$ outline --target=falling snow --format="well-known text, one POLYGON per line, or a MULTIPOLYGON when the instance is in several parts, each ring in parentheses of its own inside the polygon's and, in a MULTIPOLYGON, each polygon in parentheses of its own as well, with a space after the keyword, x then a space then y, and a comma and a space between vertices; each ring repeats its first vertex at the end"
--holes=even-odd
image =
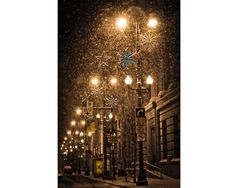
MULTIPOLYGON (((164 19, 168 23, 160 24, 158 29, 150 32, 144 28, 147 24, 141 23, 140 47, 142 51, 138 55, 135 50, 135 35, 134 26, 130 24, 125 32, 121 31, 116 27, 115 23, 118 16, 124 15, 132 22, 137 16, 146 21, 148 17, 153 15, 158 17, 161 23, 165 15, 160 11, 157 11, 152 8, 146 9, 126 4, 121 5, 117 3, 108 3, 101 1, 98 3, 85 4, 78 5, 77 1, 66 1, 61 4, 65 7, 61 13, 64 17, 59 26, 59 78, 58 82, 59 88, 59 122, 64 125, 74 116, 73 111, 77 106, 81 106, 88 100, 94 100, 98 104, 104 103, 104 95, 106 95, 105 104, 114 106, 117 109, 121 108, 123 103, 129 104, 133 103, 134 97, 130 98, 124 83, 125 76, 128 74, 135 78, 136 76, 136 59, 140 59, 143 66, 142 75, 155 73, 160 81, 165 75, 162 73, 164 69, 171 74, 174 79, 176 64, 179 58, 176 54, 175 50, 179 46, 179 42, 174 38, 177 38, 177 29, 174 16, 164 19), (106 86, 92 87, 90 81, 93 76, 98 76, 106 86), (111 76, 116 76, 118 80, 118 86, 114 88, 108 84, 111 76), (167 29, 171 31, 167 33, 167 29), (162 61, 167 58, 169 60, 162 61)), ((159 83, 157 87, 161 89, 163 84, 159 83)))

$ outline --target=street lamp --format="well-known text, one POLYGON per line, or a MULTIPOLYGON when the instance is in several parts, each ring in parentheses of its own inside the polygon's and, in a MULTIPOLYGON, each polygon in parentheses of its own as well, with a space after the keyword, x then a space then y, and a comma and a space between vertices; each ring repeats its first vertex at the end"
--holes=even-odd
POLYGON ((80 133, 81 138, 84 134, 83 132, 80 132, 80 133))
POLYGON ((97 119, 100 119, 100 115, 99 112, 96 116, 97 119))
POLYGON ((116 22, 117 27, 123 30, 126 28, 127 24, 127 20, 124 18, 118 18, 116 22))
POLYGON ((86 124, 85 120, 82 120, 81 122, 81 126, 82 124, 83 126, 86 124))
POLYGON ((127 77, 125 79, 125 84, 127 85, 131 85, 132 83, 132 79, 128 74, 127 77))
POLYGON ((98 78, 92 78, 91 83, 93 84, 91 85, 97 86, 99 81, 98 78))
POLYGON ((70 122, 71 126, 75 126, 76 124, 76 122, 77 121, 73 120, 70 122))
POLYGON ((113 77, 110 81, 111 85, 116 85, 117 83, 117 79, 113 77))
MULTIPOLYGON (((130 88, 134 90, 135 90, 138 97, 138 102, 137 107, 140 108, 142 107, 142 94, 145 92, 149 92, 151 97, 151 85, 153 82, 152 76, 148 76, 146 82, 148 86, 147 88, 143 87, 142 78, 141 63, 139 59, 137 59, 137 87, 135 88, 130 88)), ((143 143, 144 139, 139 138, 137 132, 137 140, 139 143, 139 173, 138 180, 135 185, 147 185, 148 183, 145 172, 143 162, 143 143)), ((135 23, 135 51, 138 55, 139 51, 140 53, 139 46, 140 26, 137 19, 135 23)), ((117 25, 120 29, 124 30, 127 25, 127 20, 124 18, 119 18, 117 21, 117 25)), ((147 26, 150 28, 154 28, 156 27, 158 22, 155 18, 150 18, 148 21, 147 26)), ((132 83, 132 79, 129 75, 125 78, 125 82, 129 89, 132 83)), ((135 177, 135 172, 134 175, 135 177)))
MULTIPOLYGON (((101 124, 100 145, 101 152, 103 155, 103 179, 109 179, 111 178, 107 168, 107 129, 105 121, 105 115, 104 111, 107 110, 111 110, 112 112, 112 108, 110 107, 105 106, 101 107, 93 107, 98 110, 102 110, 100 115, 99 112, 96 116, 96 117, 98 120, 98 124, 99 126, 99 120, 101 124)), ((110 119, 113 117, 112 113, 108 113, 110 114, 108 115, 110 119)))
POLYGON ((147 78, 146 82, 148 85, 152 85, 153 81, 153 78, 149 75, 147 78))
POLYGON ((109 115, 109 119, 112 119, 113 115, 111 112, 109 115))
POLYGON ((153 28, 155 28, 156 27, 158 23, 156 19, 154 18, 152 18, 148 20, 148 25, 147 23, 148 27, 153 28))
POLYGON ((76 114, 80 116, 82 112, 81 108, 77 108, 76 113, 76 114))

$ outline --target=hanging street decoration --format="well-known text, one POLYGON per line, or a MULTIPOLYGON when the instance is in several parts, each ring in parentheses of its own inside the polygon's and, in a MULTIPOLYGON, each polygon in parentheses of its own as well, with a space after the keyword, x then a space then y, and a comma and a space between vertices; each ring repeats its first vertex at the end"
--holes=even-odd
POLYGON ((121 62, 121 65, 125 68, 127 68, 129 64, 133 63, 133 64, 137 62, 133 59, 133 57, 135 54, 136 53, 131 53, 127 51, 124 51, 123 55, 122 53, 121 56, 121 60, 120 58, 121 62))
POLYGON ((105 102, 106 106, 108 106, 113 107, 117 105, 117 100, 118 102, 117 98, 112 95, 110 96, 109 96, 105 98, 105 102))

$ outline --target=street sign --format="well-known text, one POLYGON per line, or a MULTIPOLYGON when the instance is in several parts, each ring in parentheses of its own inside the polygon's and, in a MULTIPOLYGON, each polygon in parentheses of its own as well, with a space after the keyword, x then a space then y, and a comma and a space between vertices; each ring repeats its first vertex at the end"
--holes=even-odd
POLYGON ((145 134, 137 134, 137 141, 145 141, 145 134))
POLYGON ((145 126, 136 126, 136 133, 139 134, 144 134, 145 132, 145 126))
POLYGON ((136 108, 136 129, 137 137, 137 141, 145 141, 145 126, 146 122, 145 115, 145 108, 136 108))
POLYGON ((136 117, 145 117, 145 108, 136 108, 136 117))
POLYGON ((145 124, 145 120, 146 122, 145 117, 139 117, 137 118, 136 119, 136 126, 144 126, 145 124))

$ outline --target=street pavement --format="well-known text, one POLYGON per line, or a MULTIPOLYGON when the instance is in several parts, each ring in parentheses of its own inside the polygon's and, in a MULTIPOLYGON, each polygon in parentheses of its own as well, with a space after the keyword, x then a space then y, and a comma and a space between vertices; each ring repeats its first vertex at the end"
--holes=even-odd
POLYGON ((106 184, 101 182, 98 182, 94 180, 92 180, 80 175, 65 175, 63 176, 59 176, 58 184, 58 188, 117 188, 117 186, 113 185, 106 184))
POLYGON ((92 176, 88 176, 85 178, 89 178, 90 180, 94 180, 94 181, 106 183, 111 185, 115 185, 118 187, 131 188, 135 187, 146 188, 180 188, 180 180, 171 178, 159 179, 151 178, 147 178, 148 182, 148 185, 144 186, 137 186, 135 185, 137 184, 133 183, 133 179, 129 177, 126 183, 125 177, 118 177, 117 176, 116 181, 108 180, 104 180, 101 178, 95 178, 92 176))
POLYGON ((58 186, 58 188, 116 188, 120 187, 131 188, 135 187, 146 188, 180 188, 180 180, 170 178, 166 178, 162 180, 158 179, 150 178, 148 178, 148 181, 149 185, 145 186, 136 186, 135 182, 134 184, 132 178, 129 177, 127 182, 125 181, 125 177, 117 177, 116 181, 108 180, 104 180, 101 178, 95 178, 91 175, 92 176, 78 175, 65 175, 59 177, 58 186))

